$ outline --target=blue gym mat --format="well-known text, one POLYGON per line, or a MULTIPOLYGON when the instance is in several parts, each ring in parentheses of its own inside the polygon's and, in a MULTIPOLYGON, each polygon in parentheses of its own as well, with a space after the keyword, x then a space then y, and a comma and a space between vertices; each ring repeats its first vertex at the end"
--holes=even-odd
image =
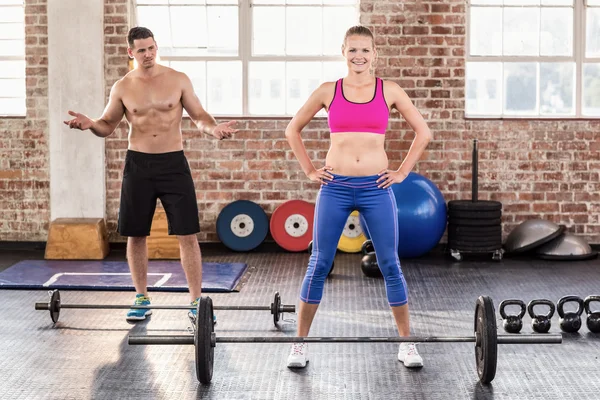
MULTIPOLYGON (((103 290, 134 291, 129 268, 126 261, 88 261, 44 260, 25 260, 13 265, 0 273, 0 289, 56 289, 79 290, 103 290)), ((149 261, 148 268, 148 291, 187 292, 188 288, 183 269, 179 261, 149 261)), ((232 292, 248 267, 246 263, 203 263, 203 275, 202 288, 203 292, 232 292)))

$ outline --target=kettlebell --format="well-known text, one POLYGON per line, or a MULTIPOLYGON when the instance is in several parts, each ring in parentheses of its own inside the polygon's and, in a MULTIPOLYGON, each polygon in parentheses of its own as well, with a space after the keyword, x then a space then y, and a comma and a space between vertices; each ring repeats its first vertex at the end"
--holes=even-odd
POLYGON ((584 300, 577 296, 569 295, 571 296, 565 296, 559 299, 557 303, 557 311, 560 318, 560 327, 563 332, 573 333, 577 332, 581 327, 582 322, 581 318, 584 308, 584 300), (579 305, 575 312, 564 312, 564 305, 569 302, 575 302, 579 305))
POLYGON ((362 254, 365 255, 375 251, 373 244, 371 240, 367 240, 363 242, 361 249, 362 254))
POLYGON ((364 275, 370 277, 381 277, 382 275, 378 265, 375 253, 371 252, 366 255, 364 255, 361 261, 361 269, 364 275))
MULTIPOLYGON (((307 250, 309 254, 312 254, 313 241, 310 241, 308 245, 308 249, 307 250)), ((332 261, 332 263, 328 276, 330 276, 335 266, 334 261, 332 261)))
POLYGON ((526 306, 524 302, 520 300, 516 299, 508 299, 501 302, 499 306, 499 310, 500 314, 503 319, 503 326, 504 330, 508 333, 518 333, 522 330, 523 323, 522 319, 525 314, 526 310, 526 306), (505 311, 505 307, 511 305, 516 305, 520 306, 520 310, 518 314, 513 314, 507 315, 505 311))
POLYGON ((554 314, 555 310, 555 305, 550 300, 544 299, 536 299, 529 302, 527 308, 528 313, 532 319, 531 323, 534 331, 538 333, 546 333, 550 330, 551 326, 551 319, 554 314), (547 314, 534 314, 534 305, 545 305, 549 306, 550 310, 547 314))
POLYGON ((586 297, 584 301, 584 305, 587 316, 586 324, 589 331, 593 333, 600 333, 600 311, 591 312, 590 303, 595 302, 600 302, 600 295, 591 295, 586 297))

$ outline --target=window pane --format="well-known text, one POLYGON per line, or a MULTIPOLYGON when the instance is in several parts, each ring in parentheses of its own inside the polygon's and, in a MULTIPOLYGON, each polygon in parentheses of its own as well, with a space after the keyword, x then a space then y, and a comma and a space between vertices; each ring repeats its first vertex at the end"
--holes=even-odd
POLYGON ((505 95, 504 108, 504 113, 512 115, 538 115, 537 104, 537 63, 504 63, 504 91, 505 95))
POLYGON ((285 4, 285 0, 251 0, 253 4, 267 4, 271 5, 280 4, 282 5, 285 4))
POLYGON ((308 98, 313 91, 322 83, 322 62, 287 62, 287 69, 286 83, 287 89, 287 113, 292 115, 296 113, 308 98))
POLYGON ((26 102, 24 97, 22 98, 0 98, 0 115, 11 116, 21 116, 26 114, 26 102))
POLYGON ((24 5, 24 0, 3 0, 2 3, 4 5, 24 5))
POLYGON ((250 114, 274 115, 280 115, 285 114, 286 109, 285 100, 285 62, 251 62, 249 65, 249 110, 250 114))
POLYGON ((471 7, 470 20, 470 55, 502 55, 502 8, 496 7, 471 7))
POLYGON ((0 86, 2 89, 0 93, 0 96, 5 97, 18 97, 25 96, 25 79, 0 79, 0 86))
POLYGON ((575 115, 574 103, 575 77, 575 63, 540 63, 540 114, 545 115, 575 115))
POLYGON ((540 4, 540 0, 504 0, 504 5, 510 6, 511 5, 515 6, 534 5, 538 5, 540 4))
POLYGON ((24 24, 22 21, 21 23, 4 23, 0 24, 0 39, 25 39, 24 24))
MULTIPOLYGON (((204 0, 168 0, 168 3, 173 4, 194 4, 203 5, 207 2, 204 0)), ((166 0, 162 0, 164 1, 166 0)))
POLYGON ((347 74, 347 65, 343 59, 338 62, 323 62, 323 82, 328 81, 336 81, 341 78, 345 77, 347 74))
POLYGON ((586 57, 600 57, 600 8, 587 8, 586 35, 586 57))
POLYGON ((593 116, 600 117, 600 63, 593 64, 584 64, 583 73, 583 108, 582 113, 586 116, 593 116))
POLYGON ((17 6, 15 7, 1 7, 0 18, 0 22, 17 22, 24 23, 24 6, 17 6))
POLYGON ((320 5, 322 4, 322 0, 286 0, 286 4, 294 5, 320 5))
POLYGON ((185 73, 190 79, 193 85, 194 91, 204 106, 206 106, 206 62, 202 61, 170 61, 170 67, 178 71, 185 73))
POLYGON ((137 5, 168 5, 169 1, 167 0, 137 0, 137 5))
POLYGON ((238 55, 238 29, 239 25, 238 18, 238 8, 229 6, 223 7, 213 6, 208 8, 208 42, 209 48, 208 50, 211 55, 238 55))
POLYGON ((0 54, 4 56, 25 56, 25 45, 24 40, 0 40, 0 54))
POLYGON ((253 7, 253 54, 258 55, 285 55, 285 7, 253 7))
POLYGON ((600 6, 600 0, 587 0, 587 5, 590 6, 600 6))
POLYGON ((138 26, 144 26, 152 31, 160 52, 164 53, 166 55, 171 52, 168 48, 172 47, 170 23, 169 19, 164 17, 169 15, 168 7, 140 6, 137 9, 137 20, 138 26))
POLYGON ((326 5, 356 5, 358 4, 358 0, 323 0, 323 4, 326 5))
POLYGON ((573 6, 573 0, 541 0, 541 4, 544 5, 550 5, 569 6, 573 6))
POLYGON ((323 54, 330 55, 339 55, 341 52, 341 47, 345 33, 349 27, 358 24, 359 17, 357 9, 354 7, 325 7, 323 10, 323 15, 324 21, 327 21, 324 26, 323 45, 323 54))
POLYGON ((0 61, 0 78, 25 78, 25 61, 0 61))
POLYGON ((207 62, 207 97, 206 108, 211 114, 230 115, 238 115, 242 113, 242 64, 237 60, 232 62, 207 62))
POLYGON ((198 6, 194 6, 176 7, 174 6, 170 8, 170 18, 173 46, 174 47, 203 48, 207 48, 207 24, 206 7, 198 6))
POLYGON ((502 63, 498 62, 467 62, 466 101, 466 115, 500 115, 502 111, 502 63))
POLYGON ((318 55, 322 54, 322 7, 289 7, 286 13, 286 54, 291 55, 318 55), (310 29, 306 28, 310 25, 310 29))
POLYGON ((503 4, 503 0, 471 0, 470 4, 475 5, 501 5, 503 4))
POLYGON ((238 5, 238 0, 207 0, 206 3, 210 5, 223 5, 227 4, 234 5, 238 5))
POLYGON ((548 56, 569 56, 573 54, 573 8, 541 8, 541 45, 540 54, 548 56))
POLYGON ((540 12, 539 8, 515 8, 504 8, 503 55, 518 55, 539 56, 539 51, 540 12))

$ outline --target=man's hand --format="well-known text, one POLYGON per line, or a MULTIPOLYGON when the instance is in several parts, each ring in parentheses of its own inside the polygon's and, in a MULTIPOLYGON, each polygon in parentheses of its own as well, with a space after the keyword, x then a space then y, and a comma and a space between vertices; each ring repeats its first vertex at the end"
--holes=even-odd
POLYGON ((231 138, 232 134, 238 132, 238 130, 233 128, 237 121, 230 121, 225 123, 221 123, 217 125, 212 129, 211 134, 218 139, 223 140, 221 139, 231 138))
POLYGON ((392 184, 401 182, 408 176, 399 170, 395 171, 391 171, 386 169, 378 173, 379 177, 380 176, 377 180, 378 186, 380 188, 389 188, 392 184))
POLYGON ((69 115, 76 117, 68 121, 62 121, 72 129, 86 130, 91 128, 93 125, 93 121, 85 115, 71 111, 68 111, 69 115))
POLYGON ((322 184, 327 185, 328 181, 332 181, 334 178, 332 174, 329 171, 333 170, 333 168, 328 166, 325 166, 321 168, 313 171, 308 174, 307 175, 310 180, 315 182, 319 182, 322 184))

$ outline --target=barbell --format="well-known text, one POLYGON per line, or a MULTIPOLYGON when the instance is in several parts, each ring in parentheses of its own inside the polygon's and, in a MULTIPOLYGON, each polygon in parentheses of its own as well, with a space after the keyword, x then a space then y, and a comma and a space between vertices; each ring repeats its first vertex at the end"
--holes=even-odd
POLYGON ((497 363, 497 344, 555 344, 562 343, 562 336, 558 334, 534 334, 504 335, 498 336, 493 302, 489 296, 480 296, 476 302, 474 321, 474 335, 453 337, 427 336, 392 337, 217 337, 214 332, 214 327, 212 321, 213 306, 210 297, 203 297, 198 304, 194 335, 130 335, 127 342, 131 345, 195 345, 196 377, 203 385, 211 382, 213 373, 214 351, 217 343, 286 343, 295 342, 326 343, 330 342, 339 343, 407 342, 420 343, 449 342, 471 342, 475 343, 476 366, 479 379, 482 383, 488 384, 495 378, 497 363))
MULTIPOLYGON (((59 319, 61 309, 153 309, 176 310, 190 310, 198 307, 190 305, 151 305, 147 306, 137 305, 109 304, 67 304, 61 303, 60 293, 57 289, 49 292, 50 298, 49 302, 45 303, 41 302, 35 303, 35 310, 49 310, 52 321, 56 323, 59 319)), ((276 327, 283 313, 291 313, 295 312, 295 305, 282 305, 279 292, 275 292, 273 301, 270 306, 254 306, 250 305, 236 306, 216 306, 212 308, 215 310, 256 311, 269 311, 273 316, 273 320, 276 327)))

